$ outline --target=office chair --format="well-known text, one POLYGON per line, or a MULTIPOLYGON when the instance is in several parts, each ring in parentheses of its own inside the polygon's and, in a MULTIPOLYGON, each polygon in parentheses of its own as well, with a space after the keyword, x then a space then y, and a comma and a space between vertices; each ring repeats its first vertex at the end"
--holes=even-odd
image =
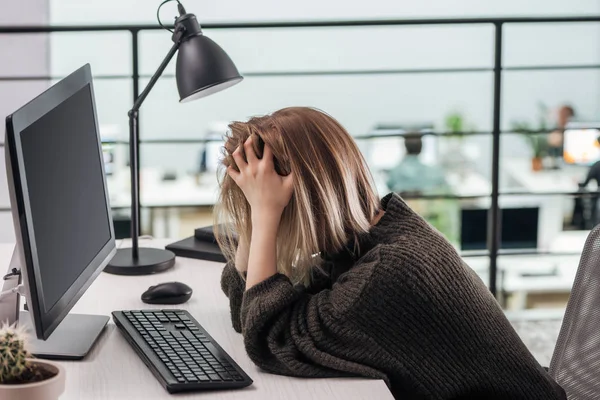
POLYGON ((550 374, 565 390, 569 400, 579 400, 598 399, 600 395, 600 225, 594 228, 589 235, 585 244, 555 349, 552 358, 549 370, 550 374))

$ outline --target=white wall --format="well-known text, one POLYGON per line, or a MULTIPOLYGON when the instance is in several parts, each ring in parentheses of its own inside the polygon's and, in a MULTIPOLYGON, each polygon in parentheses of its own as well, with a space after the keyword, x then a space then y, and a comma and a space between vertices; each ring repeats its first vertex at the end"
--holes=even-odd
MULTIPOLYGON (((21 35, 0 35, 0 77, 29 76, 44 76, 49 74, 49 44, 47 35, 41 34, 25 34, 21 35)), ((6 210, 10 207, 6 180, 4 150, 3 146, 5 134, 4 118, 44 90, 49 84, 44 81, 16 81, 10 82, 0 81, 0 226, 0 243, 14 241, 14 234, 11 213, 6 210)), ((0 25, 42 25, 48 23, 48 7, 47 0, 29 0, 25 2, 13 1, 0 1, 0 25)))
MULTIPOLYGON (((160 81, 141 111, 142 138, 200 137, 213 122, 242 119, 290 105, 308 105, 322 108, 336 117, 354 134, 364 133, 379 122, 433 122, 442 130, 445 115, 454 110, 462 111, 477 130, 490 130, 492 125, 492 74, 484 73, 346 76, 276 77, 249 77, 238 86, 203 100, 184 105, 178 104, 174 80, 166 77, 160 81)), ((491 26, 437 27, 340 28, 209 31, 204 32, 224 47, 243 73, 264 71, 429 68, 470 66, 491 67, 493 63, 493 30, 491 26)), ((296 20, 539 15, 587 15, 600 13, 599 0, 543 0, 491 2, 468 0, 449 2, 445 0, 411 1, 374 0, 367 2, 332 0, 307 0, 300 2, 283 2, 272 0, 241 1, 185 0, 187 11, 196 13, 201 22, 236 21, 296 20)), ((579 71, 507 72, 504 77, 502 122, 505 129, 514 119, 537 120, 537 102, 542 101, 552 108, 566 102, 573 104, 581 119, 600 119, 600 70, 579 71)), ((600 24, 506 25, 504 59, 507 66, 576 63, 600 64, 600 24)), ((65 74, 90 60, 96 73, 131 73, 128 34, 91 34, 78 36, 52 35, 52 66, 53 73, 65 74)), ((157 1, 139 0, 50 0, 51 21, 58 24, 105 23, 155 23, 157 1)), ((96 81, 98 106, 102 123, 120 126, 124 138, 127 131, 126 113, 131 97, 129 81, 96 81)), ((185 171, 196 168, 199 146, 179 145, 147 145, 142 148, 142 164, 185 171)), ((141 66, 143 73, 151 75, 171 44, 168 32, 143 32, 141 39, 141 66)), ((490 140, 486 137, 469 139, 476 147, 482 171, 489 172, 490 140)), ((506 136, 502 144, 503 154, 528 154, 520 137, 506 136)), ((162 9, 163 20, 170 21, 176 10, 172 3, 162 9)), ((166 72, 174 73, 174 61, 166 72)))
MULTIPOLYGON (((331 0, 308 0, 293 2, 284 2, 277 0, 255 0, 251 1, 237 0, 224 1, 216 0, 186 0, 182 2, 188 11, 197 13, 205 21, 303 20, 310 19, 388 18, 486 16, 559 15, 578 15, 598 12, 598 2, 591 0, 526 0, 483 1, 479 0, 431 0, 427 1, 415 0, 396 1, 392 0, 353 1, 331 0)), ((96 23, 100 21, 112 21, 121 23, 140 22, 154 22, 158 0, 50 0, 52 22, 61 23, 96 23)), ((172 4, 164 7, 164 17, 170 16, 169 8, 174 9, 172 4)))

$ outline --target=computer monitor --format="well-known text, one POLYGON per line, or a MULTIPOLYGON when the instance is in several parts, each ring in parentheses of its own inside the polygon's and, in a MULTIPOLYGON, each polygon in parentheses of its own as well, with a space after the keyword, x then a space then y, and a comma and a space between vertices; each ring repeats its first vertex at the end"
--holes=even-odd
POLYGON ((38 357, 75 359, 84 357, 108 321, 109 317, 67 314, 117 251, 104 169, 102 148, 97 121, 90 65, 85 65, 6 118, 6 163, 12 214, 17 243, 0 303, 0 319, 30 324, 38 340, 32 342, 33 352, 38 357), (19 295, 25 295, 28 312, 18 314, 19 295))
MULTIPOLYGON (((528 250, 537 249, 538 245, 538 234, 539 208, 535 207, 524 207, 520 208, 505 208, 501 209, 501 240, 500 249, 513 249, 528 250)), ((476 250, 485 250, 487 247, 488 223, 488 209, 461 209, 461 250, 465 251, 476 250)))
POLYGON ((565 129, 563 143, 564 143, 563 158, 566 164, 581 165, 588 166, 600 160, 600 143, 597 141, 600 136, 600 124, 586 124, 582 126, 571 124, 565 129))

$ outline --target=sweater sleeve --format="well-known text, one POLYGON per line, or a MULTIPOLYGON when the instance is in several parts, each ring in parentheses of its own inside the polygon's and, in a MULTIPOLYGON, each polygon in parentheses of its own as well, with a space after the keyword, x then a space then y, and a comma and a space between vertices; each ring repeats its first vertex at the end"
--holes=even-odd
POLYGON ((276 274, 246 291, 243 297, 241 313, 242 328, 246 351, 255 364, 266 371, 278 374, 306 377, 325 377, 362 376, 388 380, 384 374, 360 362, 361 358, 356 349, 360 349, 361 338, 356 329, 352 327, 348 317, 361 295, 367 288, 373 269, 377 262, 378 254, 367 254, 360 263, 355 265, 350 271, 340 276, 331 289, 326 289, 314 294, 308 292, 300 285, 294 287, 286 275, 276 274))
POLYGON ((232 323, 234 330, 240 333, 242 332, 240 314, 245 283, 239 272, 237 270, 232 262, 228 262, 223 269, 221 277, 221 287, 226 296, 229 298, 232 323))

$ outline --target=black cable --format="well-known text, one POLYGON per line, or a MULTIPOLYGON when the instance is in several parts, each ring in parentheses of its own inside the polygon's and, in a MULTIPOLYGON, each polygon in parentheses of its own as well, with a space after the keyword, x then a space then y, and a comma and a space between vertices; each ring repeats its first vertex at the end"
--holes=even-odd
POLYGON ((13 268, 8 274, 4 275, 3 280, 7 280, 12 277, 15 276, 20 276, 21 274, 20 270, 16 269, 18 268, 13 268))
POLYGON ((187 13, 184 7, 180 2, 181 1, 177 0, 178 6, 178 10, 180 14, 180 16, 185 15, 187 13))
POLYGON ((164 0, 159 6, 157 10, 156 16, 159 24, 162 28, 169 31, 169 32, 173 33, 175 32, 171 29, 162 24, 161 20, 160 19, 160 11, 163 5, 165 5, 165 4, 173 1, 177 1, 179 11, 183 10, 185 13, 185 10, 179 0, 164 0))

